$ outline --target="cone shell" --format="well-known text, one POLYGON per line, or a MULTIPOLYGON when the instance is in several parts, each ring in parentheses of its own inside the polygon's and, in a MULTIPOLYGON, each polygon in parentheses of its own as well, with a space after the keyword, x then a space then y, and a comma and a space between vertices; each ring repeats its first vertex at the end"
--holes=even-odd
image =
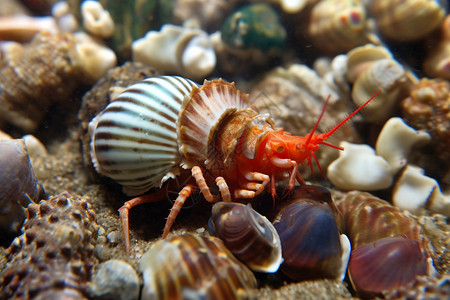
POLYGON ((411 282, 418 276, 428 274, 428 265, 426 259, 421 250, 419 242, 413 239, 402 237, 387 237, 372 243, 363 245, 352 251, 348 269, 349 277, 353 287, 360 295, 371 297, 379 295, 384 291, 393 291, 411 282))
POLYGON ((246 299, 251 298, 252 290, 256 288, 256 280, 252 272, 242 263, 237 260, 227 249, 220 239, 213 237, 205 237, 188 234, 173 237, 168 239, 158 241, 148 252, 144 254, 140 262, 140 270, 143 274, 144 284, 141 299, 246 299))
POLYGON ((250 204, 244 205, 244 204, 229 202, 218 202, 213 207, 211 221, 216 236, 223 240, 228 249, 240 260, 254 271, 263 272, 276 272, 282 262, 281 249, 281 243, 277 232, 268 219, 255 211, 250 204))
POLYGON ((319 278, 336 278, 340 276, 342 263, 341 259, 342 251, 338 226, 332 209, 327 202, 322 201, 324 188, 317 187, 317 191, 310 193, 315 187, 308 187, 305 194, 300 187, 295 191, 292 198, 293 202, 284 207, 280 212, 278 219, 274 224, 281 240, 283 257, 284 261, 280 269, 290 278, 296 280, 319 278))
POLYGON ((91 159, 98 172, 113 179, 122 185, 125 193, 129 195, 139 195, 154 187, 160 187, 165 180, 178 174, 178 170, 182 155, 179 151, 176 124, 184 97, 189 94, 196 84, 190 80, 175 76, 160 76, 146 79, 129 87, 107 106, 104 111, 94 118, 89 125, 89 129, 91 136, 91 159))
POLYGON ((390 39, 404 42, 417 40, 425 36, 432 31, 439 27, 446 13, 445 5, 445 1, 427 0, 381 0, 377 1, 371 1, 371 10, 376 20, 377 26, 382 35, 390 39))
POLYGON ((227 119, 236 112, 249 107, 247 98, 247 95, 241 92, 235 87, 234 83, 227 83, 221 79, 219 80, 205 81, 202 87, 193 89, 188 97, 185 97, 178 121, 178 133, 180 149, 184 156, 184 167, 190 168, 196 165, 200 162, 206 163, 208 156, 208 148, 211 142, 213 135, 222 119, 227 119))

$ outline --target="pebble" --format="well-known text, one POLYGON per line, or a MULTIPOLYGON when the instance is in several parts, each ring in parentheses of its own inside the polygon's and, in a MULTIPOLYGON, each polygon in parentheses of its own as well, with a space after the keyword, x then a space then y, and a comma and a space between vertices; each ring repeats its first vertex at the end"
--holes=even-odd
POLYGON ((99 299, 109 299, 132 300, 139 299, 140 284, 138 275, 131 265, 121 260, 111 259, 100 265, 94 276, 90 289, 91 297, 99 299))

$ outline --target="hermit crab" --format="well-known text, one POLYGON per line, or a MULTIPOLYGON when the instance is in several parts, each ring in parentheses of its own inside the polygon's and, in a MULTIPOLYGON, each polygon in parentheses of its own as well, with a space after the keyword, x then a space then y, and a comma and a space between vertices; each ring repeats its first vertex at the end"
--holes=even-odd
POLYGON ((165 181, 178 175, 182 169, 190 169, 196 184, 188 184, 181 189, 168 217, 163 233, 163 239, 167 236, 174 221, 185 201, 193 192, 199 189, 208 202, 216 202, 220 198, 226 202, 241 198, 250 199, 269 189, 274 200, 277 196, 275 183, 287 172, 289 176, 288 190, 291 192, 297 180, 300 184, 306 184, 298 170, 298 164, 306 162, 312 168, 312 159, 318 163, 314 153, 322 144, 338 149, 342 149, 325 142, 334 132, 372 100, 375 95, 327 133, 314 134, 326 108, 327 100, 317 123, 307 136, 293 136, 282 129, 275 129, 273 120, 266 114, 259 114, 251 108, 247 100, 247 95, 237 89, 234 84, 219 80, 206 81, 200 86, 190 80, 176 76, 163 76, 149 78, 130 86, 89 123, 89 131, 91 136, 90 153, 93 164, 99 173, 111 178, 122 185, 125 194, 137 197, 128 201, 119 209, 125 238, 125 247, 129 254, 130 248, 128 233, 128 210, 141 203, 160 201, 164 197, 163 192, 138 196, 153 188, 160 188, 165 181), (212 193, 208 182, 216 181, 220 196, 212 193))

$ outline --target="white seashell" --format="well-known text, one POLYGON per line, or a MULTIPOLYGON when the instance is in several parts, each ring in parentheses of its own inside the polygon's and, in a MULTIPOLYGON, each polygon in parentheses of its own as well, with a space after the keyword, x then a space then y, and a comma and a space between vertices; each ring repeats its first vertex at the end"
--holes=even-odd
POLYGON ((405 69, 397 61, 390 59, 380 59, 370 65, 356 80, 353 86, 352 93, 352 98, 355 104, 359 106, 363 104, 366 100, 380 90, 383 91, 370 103, 369 103, 361 113, 364 115, 366 120, 372 122, 382 122, 389 118, 398 102, 404 94, 404 85, 406 81, 405 69))
POLYGON ((430 135, 425 131, 418 131, 406 124, 401 118, 396 117, 394 118, 390 118, 385 124, 378 137, 375 149, 377 154, 383 157, 390 165, 394 174, 406 165, 408 156, 413 146, 419 144, 423 144, 430 141, 431 139, 430 135))
POLYGON ((434 179, 424 175, 424 170, 416 166, 411 165, 407 165, 405 169, 395 185, 393 191, 392 200, 394 205, 400 208, 408 210, 416 213, 420 208, 426 208, 431 211, 441 213, 449 217, 450 215, 450 201, 449 196, 442 195, 438 182, 434 179))
POLYGON ((134 61, 141 62, 154 67, 162 72, 179 74, 183 76, 195 79, 200 79, 204 78, 212 72, 216 64, 216 57, 212 42, 206 32, 199 29, 178 26, 167 24, 162 27, 160 31, 150 31, 142 38, 137 40, 132 43, 132 55, 134 61))
POLYGON ((346 78, 350 83, 354 83, 357 77, 368 67, 374 62, 378 60, 386 58, 391 59, 393 58, 392 54, 386 47, 380 46, 376 46, 372 44, 368 44, 361 46, 357 47, 351 50, 347 54, 347 69, 346 78))
POLYGON ((111 37, 114 33, 115 27, 114 22, 109 12, 103 8, 102 4, 96 1, 84 1, 81 5, 81 10, 83 21, 84 26, 88 32, 92 34, 101 38, 107 38, 111 37))
POLYGON ((391 167, 385 159, 376 155, 374 149, 367 145, 361 145, 345 142, 341 142, 339 146, 345 148, 340 153, 340 157, 329 165, 327 175, 332 184, 341 189, 346 190, 354 190, 371 191, 384 189, 391 186, 393 179, 393 175, 391 171, 391 167))
POLYGON ((178 169, 182 155, 178 150, 176 123, 184 97, 197 85, 190 80, 175 76, 162 76, 147 79, 129 87, 107 106, 104 111, 92 120, 89 125, 89 131, 91 135, 91 158, 97 172, 113 179, 122 185, 125 193, 129 195, 139 195, 154 187, 160 187, 165 180, 178 174, 178 169))

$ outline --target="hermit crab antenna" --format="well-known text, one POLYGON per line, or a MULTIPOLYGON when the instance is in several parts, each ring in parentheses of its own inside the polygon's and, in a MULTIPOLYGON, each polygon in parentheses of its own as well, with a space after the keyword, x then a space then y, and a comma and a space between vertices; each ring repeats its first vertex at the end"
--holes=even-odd
POLYGON ((325 100, 324 105, 322 109, 321 113, 314 127, 311 131, 305 143, 305 145, 308 145, 311 139, 314 134, 314 133, 318 127, 319 124, 323 116, 329 101, 329 100, 331 96, 332 95, 328 95, 327 99, 325 100))
MULTIPOLYGON (((359 107, 352 113, 348 116, 346 118, 333 128, 331 130, 324 134, 327 139, 330 136, 345 123, 356 114, 363 108, 373 100, 382 90, 380 90, 362 105, 359 107)), ((329 96, 327 100, 325 103, 324 108, 325 108, 329 98, 329 96)), ((318 123, 317 123, 313 130, 314 131, 317 127, 318 123)), ((319 119, 322 117, 324 110, 323 110, 321 115, 319 119)), ((310 138, 311 137, 308 137, 308 142, 310 138)))

